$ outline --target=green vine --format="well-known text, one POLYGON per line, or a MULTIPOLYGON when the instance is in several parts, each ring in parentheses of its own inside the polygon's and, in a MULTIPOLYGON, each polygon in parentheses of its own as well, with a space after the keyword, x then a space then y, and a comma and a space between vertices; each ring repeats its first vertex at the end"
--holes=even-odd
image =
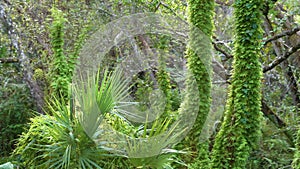
POLYGON ((171 78, 169 73, 167 72, 166 67, 166 62, 164 54, 168 52, 167 46, 169 42, 169 38, 166 36, 161 37, 159 43, 158 47, 161 51, 160 50, 161 54, 159 55, 158 64, 158 69, 157 78, 159 87, 163 92, 165 96, 166 100, 165 111, 163 116, 161 117, 167 117, 171 115, 172 103, 172 97, 171 84, 170 80, 171 78))
POLYGON ((53 53, 53 57, 54 59, 50 77, 51 77, 51 88, 52 90, 51 95, 55 95, 59 96, 67 101, 69 96, 69 84, 71 80, 70 73, 70 67, 68 64, 67 59, 64 53, 64 24, 65 20, 62 11, 59 10, 53 7, 52 11, 52 15, 53 21, 50 30, 51 42, 53 53))
POLYGON ((86 35, 90 28, 89 26, 84 26, 81 31, 81 32, 77 37, 72 51, 64 51, 64 25, 66 21, 64 17, 64 13, 56 8, 52 8, 52 15, 53 21, 50 30, 51 42, 53 53, 53 57, 54 59, 51 74, 51 87, 52 91, 51 95, 58 95, 66 101, 70 100, 69 99, 69 85, 72 80, 73 72, 75 68, 76 62, 79 55, 79 51, 86 38, 86 35), (67 52, 67 55, 64 53, 67 52))
POLYGON ((256 145, 260 137, 260 130, 262 117, 261 112, 261 80, 262 74, 261 65, 259 61, 262 35, 261 26, 261 9, 263 2, 260 0, 253 0, 249 1, 245 0, 239 0, 234 2, 235 13, 234 11, 235 21, 235 45, 233 69, 232 81, 230 88, 229 98, 227 102, 227 109, 225 113, 225 117, 220 130, 216 137, 212 158, 212 168, 246 168, 246 164, 251 150, 256 147, 256 145))
POLYGON ((194 157, 191 163, 191 166, 198 166, 195 168, 207 168, 208 155, 207 142, 202 144, 199 141, 200 135, 204 124, 208 114, 210 110, 211 98, 210 94, 211 86, 211 82, 209 70, 207 64, 210 64, 211 58, 211 39, 213 27, 214 5, 214 0, 188 0, 188 18, 190 25, 191 23, 192 30, 190 33, 190 41, 189 46, 187 50, 186 56, 188 63, 188 67, 193 74, 196 80, 198 86, 200 103, 199 104, 199 109, 197 117, 194 125, 188 136, 185 145, 189 147, 194 152, 194 157))

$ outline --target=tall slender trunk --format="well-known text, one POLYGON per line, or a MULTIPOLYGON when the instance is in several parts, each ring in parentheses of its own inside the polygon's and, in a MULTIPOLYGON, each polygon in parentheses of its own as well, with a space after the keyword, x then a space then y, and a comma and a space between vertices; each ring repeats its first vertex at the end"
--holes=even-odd
POLYGON ((234 55, 233 72, 227 104, 224 121, 218 134, 217 134, 212 154, 212 168, 246 168, 246 163, 252 149, 255 148, 261 133, 260 132, 262 116, 261 109, 261 84, 262 72, 261 65, 259 61, 262 35, 261 24, 261 14, 262 0, 254 0, 250 1, 244 0, 240 0, 234 2, 235 32, 235 48, 234 55))
POLYGON ((211 54, 212 46, 211 42, 213 26, 214 6, 214 0, 188 0, 188 19, 190 26, 191 24, 190 40, 186 56, 189 70, 193 73, 193 75, 196 80, 198 86, 200 103, 198 114, 194 125, 188 137, 186 144, 194 153, 194 157, 191 163, 191 167, 198 168, 208 168, 208 154, 209 154, 207 142, 203 143, 199 142, 202 129, 206 120, 208 114, 210 110, 211 100, 211 94, 210 92, 211 88, 210 69, 212 53, 211 54))

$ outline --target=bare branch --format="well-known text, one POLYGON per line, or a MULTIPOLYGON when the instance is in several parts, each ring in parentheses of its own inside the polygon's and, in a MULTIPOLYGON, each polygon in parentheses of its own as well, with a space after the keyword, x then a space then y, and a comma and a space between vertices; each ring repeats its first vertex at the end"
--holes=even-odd
POLYGON ((290 36, 297 33, 299 30, 300 32, 300 27, 297 27, 291 30, 285 31, 268 39, 264 42, 265 44, 263 45, 265 45, 270 42, 278 39, 285 36, 290 36))
MULTIPOLYGON (((276 114, 275 114, 267 104, 263 98, 261 102, 262 106, 262 111, 265 116, 278 128, 281 129, 283 129, 287 127, 287 124, 276 114)), ((283 133, 288 139, 288 143, 292 146, 294 147, 295 146, 293 140, 293 134, 290 132, 292 131, 284 130, 283 133)))
POLYGON ((154 11, 155 12, 158 10, 161 5, 161 2, 159 2, 156 7, 154 11))
POLYGON ((227 43, 232 43, 232 40, 226 40, 228 41, 220 40, 219 39, 215 37, 213 38, 217 41, 213 41, 217 44, 220 44, 227 48, 228 50, 232 51, 232 49, 230 46, 229 47, 227 43))
POLYGON ((272 69, 287 59, 293 54, 299 50, 300 48, 300 43, 295 46, 291 48, 280 57, 276 57, 278 58, 276 59, 271 63, 267 66, 266 65, 263 69, 264 74, 265 73, 270 70, 272 69))
POLYGON ((2 1, 4 2, 8 5, 11 5, 11 3, 7 0, 2 1))
POLYGON ((228 60, 229 58, 233 58, 233 55, 229 54, 224 50, 218 47, 218 45, 214 42, 212 42, 215 49, 216 50, 220 52, 225 55, 226 59, 224 61, 228 60))
POLYGON ((180 17, 176 12, 177 11, 174 11, 172 7, 171 7, 167 4, 163 3, 165 2, 160 1, 158 5, 156 6, 155 13, 160 7, 161 6, 162 6, 169 10, 170 12, 171 10, 171 14, 172 13, 182 21, 187 24, 188 24, 186 20, 180 17))
POLYGON ((7 58, 0 58, 0 64, 3 63, 15 63, 19 62, 19 59, 15 57, 11 57, 7 58))

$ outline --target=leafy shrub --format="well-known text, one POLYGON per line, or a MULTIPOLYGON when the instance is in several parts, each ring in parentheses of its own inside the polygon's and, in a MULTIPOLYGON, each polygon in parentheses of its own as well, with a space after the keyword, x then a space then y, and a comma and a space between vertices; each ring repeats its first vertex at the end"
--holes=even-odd
POLYGON ((0 149, 0 156, 8 156, 15 146, 16 140, 15 140, 22 132, 26 125, 31 114, 30 108, 34 107, 31 102, 31 98, 29 96, 28 90, 25 85, 17 84, 8 84, 8 85, 0 87, 0 142, 1 140, 0 149))
POLYGON ((263 123, 262 132, 263 136, 261 140, 260 139, 259 147, 252 152, 251 155, 248 160, 247 164, 248 168, 270 169, 285 168, 289 168, 293 159, 293 152, 292 154, 294 148, 289 144, 288 140, 282 133, 282 131, 287 129, 284 129, 281 130, 275 127, 273 123, 272 123, 267 119, 265 119, 263 123))

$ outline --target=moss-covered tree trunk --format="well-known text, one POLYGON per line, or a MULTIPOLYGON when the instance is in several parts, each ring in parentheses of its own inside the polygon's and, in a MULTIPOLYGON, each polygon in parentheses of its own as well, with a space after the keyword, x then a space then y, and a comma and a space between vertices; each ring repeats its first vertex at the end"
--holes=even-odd
POLYGON ((202 168, 208 166, 208 144, 199 142, 202 129, 208 114, 210 110, 211 98, 210 92, 211 88, 210 72, 209 67, 212 55, 211 50, 212 49, 211 42, 212 33, 213 27, 214 5, 214 0, 188 0, 188 20, 191 27, 190 38, 190 42, 188 47, 186 56, 188 63, 188 67, 193 74, 196 80, 198 86, 200 103, 198 114, 194 125, 190 133, 187 138, 186 143, 194 153, 193 161, 189 161, 191 168, 202 168))
POLYGON ((261 5, 263 4, 262 0, 238 0, 234 2, 235 13, 234 11, 235 23, 235 44, 233 72, 230 89, 229 98, 227 102, 225 117, 220 130, 216 137, 212 155, 212 168, 247 168, 245 166, 251 150, 255 147, 260 136, 261 118, 261 82, 262 72, 261 65, 259 61, 262 35, 261 26, 261 5))

